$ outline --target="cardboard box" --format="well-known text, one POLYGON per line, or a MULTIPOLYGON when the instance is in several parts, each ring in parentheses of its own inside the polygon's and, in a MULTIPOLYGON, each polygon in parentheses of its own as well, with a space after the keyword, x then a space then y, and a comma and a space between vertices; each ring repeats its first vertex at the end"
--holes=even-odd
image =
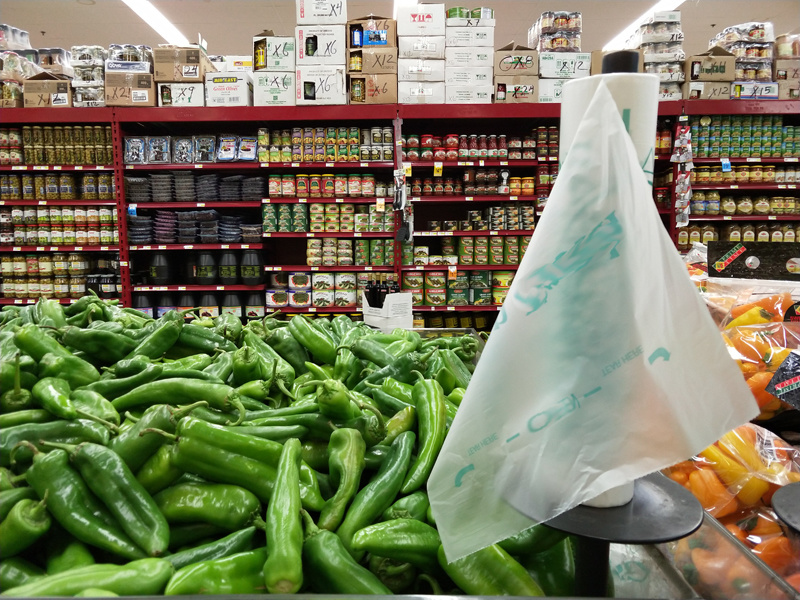
POLYGON ((569 79, 574 79, 589 76, 591 68, 591 53, 585 53, 547 52, 549 53, 539 53, 539 78, 569 79))
POLYGON ((446 27, 496 27, 496 19, 464 18, 446 18, 446 27))
POLYGON ((253 74, 248 72, 222 72, 207 74, 205 79, 206 101, 206 106, 253 106, 253 74))
POLYGON ((800 81, 800 59, 779 59, 774 62, 775 76, 775 80, 779 82, 784 81, 800 81))
POLYGON ((796 79, 781 81, 778 82, 778 100, 800 100, 800 80, 796 79))
MULTIPOLYGON (((600 50, 591 52, 591 59, 590 74, 593 75, 602 74, 602 64, 603 58, 608 52, 600 50)), ((639 56, 638 73, 644 73, 644 55, 642 50, 638 50, 639 56)))
POLYGON ((56 75, 48 72, 44 72, 33 76, 23 82, 23 101, 24 107, 38 107, 59 108, 72 106, 72 96, 70 86, 70 78, 63 75, 56 75))
POLYGON ((419 4, 417 5, 402 5, 397 7, 397 36, 445 36, 445 4, 419 4))
POLYGON ((540 77, 539 82, 539 103, 560 103, 564 85, 570 81, 570 79, 544 79, 540 77))
POLYGON ((403 104, 441 104, 445 103, 445 86, 444 82, 398 82, 398 103, 403 104))
POLYGON ((340 66, 344 65, 347 58, 345 39, 345 25, 322 25, 320 26, 297 26, 295 38, 296 42, 296 67, 318 65, 335 65, 340 66), (307 53, 313 48, 313 53, 307 53))
POLYGON ((494 63, 494 57, 492 49, 484 47, 445 47, 445 56, 446 66, 455 67, 492 67, 494 63))
POLYGON ((158 83, 158 106, 174 106, 179 107, 188 106, 201 107, 205 105, 205 92, 203 83, 158 83))
POLYGON ((397 74, 398 70, 398 49, 394 47, 381 48, 377 47, 368 48, 366 47, 362 49, 352 49, 348 51, 348 65, 352 64, 350 58, 354 54, 361 55, 361 70, 359 73, 366 75, 379 74, 397 74))
POLYGON ((522 45, 515 45, 513 42, 495 51, 493 65, 494 70, 497 75, 512 75, 534 76, 539 74, 539 60, 537 51, 522 45))
POLYGON ((347 22, 347 5, 346 0, 295 0, 296 4, 296 24, 301 25, 319 25, 323 24, 336 25, 345 25, 347 22))
POLYGON ((397 47, 397 22, 393 19, 375 15, 374 14, 347 21, 347 46, 351 49, 353 39, 352 32, 357 29, 361 29, 361 35, 362 47, 397 47))
POLYGON ((105 84, 105 106, 134 106, 139 107, 156 106, 156 92, 153 74, 147 73, 137 73, 107 72, 105 84))
POLYGON ((493 85, 473 85, 469 86, 451 85, 446 85, 446 104, 491 104, 494 90, 493 85))
POLYGON ((293 71, 295 67, 296 46, 294 37, 282 36, 275 36, 273 30, 266 30, 253 37, 253 70, 258 72, 262 70, 284 72, 293 71))
POLYGON ((756 99, 760 100, 773 99, 778 99, 778 84, 775 82, 733 82, 731 85, 731 99, 756 99))
POLYGON ((347 90, 345 80, 345 70, 343 66, 318 65, 320 66, 298 66, 296 70, 296 105, 336 105, 347 104, 347 90))
POLYGON ((406 82, 413 81, 445 81, 445 61, 439 60, 399 59, 398 64, 398 81, 402 81, 406 82))
POLYGON ((706 52, 696 55, 691 56, 684 62, 685 77, 686 81, 719 81, 730 82, 735 79, 735 66, 736 58, 733 54, 718 46, 715 46, 706 52))
POLYGON ((674 84, 676 85, 664 86, 660 86, 659 88, 658 101, 680 100, 683 99, 685 92, 685 84, 674 84))
POLYGON ((445 36, 422 36, 404 37, 402 36, 398 38, 398 57, 401 59, 405 58, 424 59, 444 59, 445 51, 445 36))
POLYGON ((393 74, 376 74, 372 75, 351 75, 349 78, 350 104, 397 104, 397 86, 398 84, 397 75, 393 74), (360 97, 362 101, 354 101, 353 91, 354 83, 362 85, 363 94, 360 97))
POLYGON ((281 73, 281 72, 260 71, 253 74, 253 86, 254 106, 294 106, 296 102, 296 75, 294 71, 281 73))
POLYGON ((494 103, 501 103, 510 104, 517 103, 536 103, 539 99, 539 78, 535 76, 523 75, 503 75, 494 78, 494 103))
POLYGON ((445 67, 445 82, 448 86, 485 86, 490 85, 493 80, 493 69, 489 67, 445 67))
POLYGON ((253 57, 249 55, 228 55, 225 60, 224 71, 244 71, 253 72, 253 57))
POLYGON ((105 72, 146 73, 152 73, 153 71, 151 63, 144 61, 122 61, 108 60, 105 61, 105 72))
POLYGON ((494 47, 494 28, 488 27, 474 28, 476 27, 447 27, 445 35, 447 47, 494 47))
POLYGON ((189 48, 173 46, 153 48, 155 82, 203 82, 206 73, 214 72, 215 68, 204 51, 199 48, 189 48))
POLYGON ((700 82, 686 82, 683 86, 683 95, 684 99, 694 100, 701 99, 722 99, 726 100, 730 99, 731 89, 731 82, 700 82))

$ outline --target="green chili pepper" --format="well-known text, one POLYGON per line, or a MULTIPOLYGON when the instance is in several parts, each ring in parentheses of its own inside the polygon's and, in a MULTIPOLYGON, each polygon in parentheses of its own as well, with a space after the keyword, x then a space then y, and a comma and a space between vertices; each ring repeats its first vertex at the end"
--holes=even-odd
POLYGON ((423 355, 416 352, 412 352, 395 359, 395 361, 385 367, 371 373, 355 387, 355 391, 369 395, 371 389, 368 383, 379 384, 387 377, 393 378, 403 383, 411 383, 417 380, 412 371, 425 371, 425 366, 432 355, 433 351, 423 355))
POLYGON ((48 497, 48 510, 61 526, 76 538, 86 543, 108 551, 127 559, 138 559, 145 555, 122 530, 111 515, 92 493, 79 474, 68 465, 68 456, 65 451, 57 449, 45 454, 40 452, 34 456, 33 464, 27 471, 28 482, 40 498, 48 497))
POLYGON ((54 354, 48 353, 42 359, 39 364, 39 376, 43 378, 46 377, 58 377, 63 379, 74 389, 88 385, 100 379, 100 373, 92 364, 76 356, 59 356, 54 354))
POLYGON ((18 351, 15 360, 13 388, 3 393, 0 399, 0 409, 4 412, 11 412, 30 409, 33 405, 33 398, 30 391, 22 388, 21 381, 20 354, 18 351))
POLYGON ((123 565, 99 564, 84 567, 53 575, 6 591, 1 595, 21 597, 48 596, 73 596, 90 588, 98 588, 120 595, 130 595, 147 596, 160 594, 163 590, 173 573, 172 565, 164 559, 146 558, 133 561, 123 565))
POLYGON ((11 413, 0 414, 0 429, 5 429, 11 427, 32 423, 42 423, 52 421, 56 418, 50 413, 42 409, 19 410, 11 413))
POLYGON ((526 555, 520 557, 520 562, 523 566, 539 585, 547 596, 575 596, 575 564, 570 539, 567 537, 545 551, 526 555))
POLYGON ((303 585, 303 575, 302 553, 303 545, 303 530, 300 513, 301 503, 299 489, 300 441, 295 438, 284 443, 278 466, 274 491, 267 508, 266 519, 266 532, 268 556, 264 565, 264 577, 268 594, 295 594, 303 585))
POLYGON ((307 351, 293 336, 287 328, 278 328, 267 332, 265 342, 270 346, 285 360, 293 367, 296 375, 303 375, 308 371, 304 363, 310 359, 307 351))
POLYGON ((238 553, 250 551, 252 548, 256 527, 251 526, 232 533, 218 540, 187 549, 165 557, 167 561, 171 562, 176 570, 198 562, 220 559, 238 553))
POLYGON ((38 497, 33 489, 29 487, 20 487, 0 492, 0 521, 4 520, 8 515, 16 504, 21 501, 27 499, 38 499, 38 497))
MULTIPOLYGON (((327 440, 336 427, 328 417, 318 413, 304 413, 286 414, 256 418, 244 423, 244 425, 248 425, 268 427, 279 426, 302 426, 308 429, 308 435, 313 438, 327 440)), ((298 408, 316 407, 316 404, 308 404, 298 408)), ((285 409, 277 409, 273 412, 282 411, 285 409)))
POLYGON ((244 346, 233 353, 233 377, 234 385, 240 386, 250 381, 271 379, 273 369, 273 365, 267 363, 265 358, 250 346, 244 346))
POLYGON ((401 491, 406 494, 414 491, 423 485, 429 476, 444 441, 446 430, 446 408, 443 391, 438 382, 424 378, 418 372, 419 380, 415 385, 413 391, 413 403, 416 408, 419 421, 419 437, 420 443, 416 458, 409 469, 401 491))
POLYGON ((142 371, 135 375, 118 379, 101 380, 93 383, 84 388, 99 393, 106 398, 112 401, 154 380, 162 374, 162 366, 159 364, 148 364, 142 371))
POLYGON ((371 525, 357 531, 353 538, 353 548, 358 551, 368 552, 374 555, 386 557, 405 563, 409 563, 428 572, 437 568, 437 553, 441 542, 438 532, 433 527, 415 519, 395 519, 371 525))
POLYGON ((397 357, 393 355, 381 344, 375 341, 370 337, 362 337, 357 339, 350 345, 349 349, 354 355, 360 359, 372 362, 382 368, 385 367, 395 361, 397 357))
POLYGON ((316 526, 308 513, 302 510, 305 526, 305 537, 303 545, 303 560, 311 588, 320 593, 387 595, 391 592, 374 574, 360 565, 351 557, 339 537, 334 533, 316 526))
POLYGON ((99 301, 98 297, 95 295, 85 295, 73 303, 64 307, 64 313, 67 317, 72 316, 84 311, 85 309, 99 301))
POLYGON ((337 354, 334 366, 334 377, 344 383, 350 389, 354 388, 362 379, 363 363, 348 347, 366 334, 365 327, 353 327, 344 333, 341 344, 337 350, 337 354))
POLYGON ((11 463, 13 453, 13 460, 18 463, 26 463, 30 461, 33 455, 31 447, 19 443, 27 442, 38 449, 42 450, 41 441, 68 443, 78 443, 87 441, 105 445, 109 443, 110 434, 107 428, 96 422, 81 419, 77 419, 72 421, 60 420, 41 423, 29 423, 6 428, 2 432, 0 439, 0 464, 8 467, 11 463))
POLYGON ((521 556, 543 552, 551 548, 565 539, 567 534, 543 524, 537 524, 517 534, 497 543, 510 555, 521 556))
POLYGON ((64 345, 84 352, 96 359, 106 363, 112 364, 126 357, 137 345, 135 341, 126 336, 108 331, 87 329, 81 329, 77 327, 68 327, 62 330, 61 340, 64 345))
POLYGON ((204 352, 211 355, 215 354, 218 349, 225 351, 236 351, 236 346, 230 340, 216 333, 213 329, 194 324, 186 324, 182 329, 179 336, 178 341, 182 347, 196 351, 204 352))
POLYGON ((455 378, 455 387, 461 387, 466 389, 471 379, 471 373, 461 358, 458 357, 452 349, 440 349, 438 352, 442 358, 445 366, 455 378))
POLYGON ((318 526, 323 529, 335 531, 342 522, 347 506, 358 490, 361 474, 364 469, 364 457, 366 446, 361 435, 356 429, 342 428, 332 433, 328 446, 328 466, 331 484, 336 490, 334 496, 327 500, 320 513, 318 526))
POLYGON ((66 450, 69 454, 71 463, 75 465, 91 490, 105 505, 127 535, 150 556, 158 556, 167 550, 169 539, 169 526, 151 497, 136 479, 128 466, 113 450, 97 444, 83 443, 76 446, 61 444, 44 443, 45 445, 66 450))
POLYGON ((152 497, 160 512, 170 524, 203 522, 232 531, 236 531, 250 524, 260 509, 261 503, 254 494, 239 486, 225 484, 199 483, 175 484, 152 497))
POLYGON ((406 496, 402 497, 392 504, 383 514, 381 520, 386 521, 397 519, 413 519, 424 522, 426 518, 426 512, 430 505, 428 497, 426 493, 422 491, 418 491, 406 496))
POLYGON ((48 536, 46 567, 46 571, 48 575, 53 575, 75 569, 95 564, 94 558, 86 545, 65 532, 61 531, 54 536, 48 536))
POLYGON ((406 408, 413 408, 411 404, 405 402, 383 391, 380 387, 377 386, 372 388, 371 397, 374 403, 385 416, 392 417, 406 408))
POLYGON ((252 332, 245 332, 242 338, 243 342, 246 347, 250 347, 261 355, 267 362, 271 362, 275 364, 275 376, 273 380, 273 385, 277 386, 280 391, 291 398, 291 390, 296 375, 295 370, 290 363, 283 358, 267 343, 252 332))
POLYGON ((124 358, 131 358, 137 355, 142 355, 152 359, 160 358, 164 354, 177 342, 181 332, 182 324, 182 317, 180 320, 166 319, 162 320, 153 331, 140 341, 138 345, 127 354, 124 358))
MULTIPOLYGON (((211 539, 227 534, 230 531, 212 524, 205 523, 195 523, 187 525, 176 525, 170 527, 170 551, 178 550, 181 551, 195 547, 199 543, 205 543, 211 539)), ((201 481, 193 483, 205 483, 201 481)))
POLYGON ((363 327, 356 325, 350 317, 343 315, 338 315, 331 320, 331 327, 336 336, 343 341, 344 336, 352 329, 363 329, 363 327))
POLYGON ((318 329, 314 327, 304 315, 295 315, 289 322, 289 330, 293 336, 302 346, 306 348, 317 361, 331 365, 335 365, 336 353, 336 346, 330 337, 318 329))
POLYGON ((328 379, 318 384, 317 397, 320 413, 335 420, 346 421, 354 418, 360 414, 358 407, 352 402, 346 386, 338 380, 334 379, 328 379))
MULTIPOLYGON (((124 378, 139 374, 145 369, 152 364, 150 358, 141 355, 137 355, 131 358, 121 360, 116 363, 111 370, 112 374, 117 378, 124 378)), ((163 365, 161 367, 163 371, 163 365)))
POLYGON ((136 473, 136 479, 148 493, 152 495, 157 493, 168 487, 172 484, 182 475, 183 471, 174 465, 172 457, 174 450, 174 446, 164 444, 155 453, 146 460, 136 473))
POLYGON ((122 333, 126 330, 121 323, 118 322, 94 321, 86 327, 91 330, 97 330, 108 331, 114 333, 122 333))
POLYGON ((168 361, 164 360, 162 364, 164 371, 193 370, 201 371, 213 363, 213 358, 206 354, 195 354, 181 359, 168 361))
MULTIPOLYGON (((303 440, 301 447, 301 459, 319 474, 321 472, 328 473, 328 441, 318 440, 303 440)), ((301 438, 303 436, 295 436, 301 438)))
POLYGON ((22 558, 17 556, 0 562, 0 589, 6 590, 18 587, 44 578, 45 574, 43 570, 37 566, 22 558))
POLYGON ((264 594, 264 575, 263 568, 267 553, 266 548, 252 551, 242 552, 221 558, 192 564, 182 568, 173 575, 164 591, 165 595, 220 594, 224 595, 241 594, 264 594))
MULTIPOLYGON (((17 386, 15 384, 17 371, 16 366, 16 356, 14 359, 4 360, 0 363, 0 389, 6 391, 10 391, 17 386)), ((37 375, 32 372, 25 371, 23 364, 25 360, 33 361, 28 355, 20 356, 20 387, 25 390, 30 390, 38 380, 37 375)))
POLYGON ((120 423, 120 418, 119 414, 110 402, 100 394, 91 390, 85 389, 79 389, 74 391, 70 395, 70 399, 77 410, 113 424, 118 427, 120 423))
POLYGON ((467 556, 448 563, 442 545, 438 550, 438 561, 441 567, 459 588, 469 595, 504 596, 543 596, 544 592, 524 568, 501 548, 495 544, 467 556))
POLYGON ((24 473, 20 475, 15 475, 11 470, 4 468, 0 468, 0 492, 10 490, 15 488, 17 484, 25 481, 25 477, 24 473))
POLYGON ((10 512, 0 524, 0 538, 2 542, 0 546, 0 559, 5 559, 20 553, 29 547, 46 533, 50 528, 51 520, 46 508, 47 494, 42 501, 24 499, 16 503, 10 512))
POLYGON ((379 470, 386 458, 390 452, 390 446, 375 445, 370 448, 368 448, 365 454, 365 469, 375 471, 379 470))
POLYGON ((386 424, 386 437, 379 443, 389 445, 403 432, 411 430, 416 423, 416 409, 412 406, 408 406, 393 416, 386 424))
POLYGON ((71 420, 75 419, 79 416, 69 397, 71 391, 68 383, 62 379, 53 377, 47 377, 39 380, 33 388, 32 393, 34 398, 39 405, 61 419, 71 420))
POLYGON ((388 377, 380 385, 380 390, 400 400, 409 404, 412 404, 413 400, 413 384, 398 381, 398 380, 388 377))
POLYGON ((46 353, 51 353, 62 356, 70 356, 73 354, 54 339, 48 335, 36 325, 32 324, 26 324, 19 328, 14 335, 14 344, 23 352, 29 355, 38 363, 46 353))
POLYGON ((271 426, 267 427, 259 426, 237 426, 236 431, 238 433, 249 435, 256 437, 281 443, 283 444, 288 440, 293 438, 302 439, 308 432, 308 428, 298 425, 291 426, 271 426))
POLYGON ((368 568, 394 594, 403 594, 409 592, 417 580, 418 573, 416 568, 411 564, 398 561, 389 558, 376 555, 370 555, 368 563, 368 568))
POLYGON ((226 385, 191 379, 173 378, 147 383, 126 394, 115 399, 112 403, 118 411, 122 411, 142 406, 149 406, 155 403, 167 401, 172 404, 187 404, 202 401, 206 401, 210 407, 226 412, 239 411, 239 419, 232 424, 237 425, 244 419, 245 411, 238 394, 234 389, 226 385))
POLYGON ((76 594, 72 597, 85 598, 100 598, 115 597, 119 597, 119 595, 107 590, 100 588, 87 588, 76 594))
POLYGON ((356 532, 375 521, 390 505, 399 491, 408 468, 416 435, 409 431, 399 435, 392 445, 390 451, 375 477, 357 493, 350 508, 336 533, 342 541, 343 545, 354 558, 360 559, 364 553, 352 549, 352 539, 356 532))
POLYGON ((447 395, 446 399, 457 407, 461 405, 466 389, 464 388, 456 387, 447 395))
POLYGON ((224 352, 219 354, 211 365, 203 369, 204 372, 216 377, 224 382, 228 382, 228 380, 231 376, 233 371, 233 352, 224 352))
POLYGON ((227 313, 223 313, 216 318, 214 331, 219 335, 234 342, 239 338, 243 330, 243 326, 240 318, 234 315, 227 313))
POLYGON ((195 379, 208 382, 210 383, 223 384, 223 381, 202 371, 190 369, 173 369, 175 370, 164 371, 158 378, 158 380, 175 378, 188 379, 195 379))

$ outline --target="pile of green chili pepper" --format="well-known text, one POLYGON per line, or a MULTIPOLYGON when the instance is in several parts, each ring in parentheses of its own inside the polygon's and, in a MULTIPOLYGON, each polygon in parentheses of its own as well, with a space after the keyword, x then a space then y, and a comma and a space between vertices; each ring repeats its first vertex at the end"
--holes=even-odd
POLYGON ((427 480, 471 377, 482 343, 471 335, 424 338, 415 331, 378 332, 345 316, 312 319, 299 315, 284 321, 277 313, 243 326, 236 318, 198 319, 190 312, 169 311, 158 319, 89 295, 66 307, 50 299, 28 306, 6 306, 0 313, 0 592, 15 597, 289 593, 303 592, 359 594, 571 595, 575 582, 571 547, 565 535, 541 525, 448 565, 426 495, 427 480))

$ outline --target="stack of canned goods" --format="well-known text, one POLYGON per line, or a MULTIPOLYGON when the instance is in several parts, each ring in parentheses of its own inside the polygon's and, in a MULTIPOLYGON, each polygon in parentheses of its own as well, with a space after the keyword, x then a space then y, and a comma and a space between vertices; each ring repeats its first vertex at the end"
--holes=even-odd
POLYGON ((338 204, 309 203, 311 204, 265 204, 262 208, 262 216, 263 232, 268 233, 336 232, 381 233, 394 231, 394 216, 392 211, 379 211, 376 205, 356 205, 348 203, 338 204))
POLYGON ((376 239, 359 239, 351 240, 347 239, 325 238, 323 239, 307 239, 307 254, 306 265, 311 266, 392 266, 394 262, 394 245, 392 240, 376 239))
POLYGON ((290 129, 272 130, 264 128, 258 130, 257 154, 259 162, 269 163, 308 162, 349 162, 394 161, 394 141, 393 128, 380 126, 368 128, 361 128, 357 126, 343 127, 318 126, 316 127, 294 127, 290 129))
POLYGON ((17 254, 3 256, 0 265, 2 269, 2 294, 6 299, 67 298, 78 298, 86 294, 90 289, 103 298, 111 298, 119 295, 118 261, 105 258, 92 259, 83 253, 64 253, 17 254))
POLYGON ((441 254, 431 254, 430 247, 403 243, 402 248, 402 265, 407 266, 438 265, 489 265, 518 264, 522 255, 530 242, 531 235, 522 236, 480 236, 470 237, 466 236, 455 238, 450 236, 441 238, 441 254))
POLYGON ((796 242, 800 237, 800 224, 796 223, 773 224, 759 223, 738 223, 720 227, 712 225, 703 225, 693 224, 688 227, 679 229, 677 246, 680 251, 688 251, 694 242, 708 243, 710 241, 751 242, 796 242))
POLYGON ((447 271, 407 271, 403 273, 402 286, 403 291, 411 293, 413 306, 482 306, 501 305, 505 299, 514 276, 515 271, 479 271, 457 270, 455 277, 449 277, 447 271))
POLYGON ((25 126, 21 128, 0 128, 0 164, 53 165, 113 165, 113 140, 110 126, 90 125, 76 126, 25 126))
POLYGON ((738 196, 728 195, 722 196, 715 190, 709 191, 694 191, 691 199, 690 210, 692 215, 724 215, 728 216, 737 215, 743 216, 750 215, 760 216, 777 215, 789 215, 800 214, 800 199, 796 196, 770 196, 764 195, 752 196, 748 195, 738 196))
POLYGON ((114 199, 116 189, 113 174, 109 172, 88 173, 80 174, 63 172, 47 174, 7 174, 0 175, 0 199, 5 201, 24 200, 105 200, 110 201, 114 199))
POLYGON ((90 246, 115 245, 119 243, 116 208, 111 206, 54 206, 41 205, 31 206, 0 207, 0 246, 57 246, 61 245, 90 246))
POLYGON ((721 165, 706 166, 702 164, 691 171, 691 183, 696 186, 729 184, 733 185, 772 184, 794 183, 800 181, 800 166, 790 164, 782 165, 756 164, 734 165, 730 170, 724 171, 721 165))
MULTIPOLYGON (((362 305, 361 293, 371 281, 375 280, 376 274, 370 273, 336 272, 297 272, 293 273, 271 273, 266 292, 266 306, 270 308, 293 307, 313 307, 320 311, 326 308, 350 308, 354 310, 362 305)), ((389 285, 398 280, 397 276, 391 273, 379 274, 380 279, 389 285)))
POLYGON ((779 115, 758 115, 708 115, 692 117, 691 122, 692 141, 696 151, 695 156, 700 158, 711 157, 749 158, 754 157, 768 158, 795 157, 800 156, 800 128, 783 124, 783 117, 779 115))
POLYGON ((506 203, 501 206, 494 206, 483 210, 473 210, 467 211, 467 218, 460 220, 438 220, 428 221, 427 231, 473 231, 496 230, 533 230, 535 226, 535 206, 531 204, 506 203))
POLYGON ((278 174, 270 175, 268 179, 268 193, 270 198, 291 197, 307 198, 382 197, 394 197, 394 183, 383 181, 376 181, 374 174, 356 174, 278 174))
POLYGON ((503 134, 447 134, 443 136, 431 134, 408 134, 401 137, 403 160, 426 162, 463 161, 478 159, 519 160, 532 160, 538 157, 558 156, 558 128, 541 126, 533 130, 529 136, 507 136, 503 134))

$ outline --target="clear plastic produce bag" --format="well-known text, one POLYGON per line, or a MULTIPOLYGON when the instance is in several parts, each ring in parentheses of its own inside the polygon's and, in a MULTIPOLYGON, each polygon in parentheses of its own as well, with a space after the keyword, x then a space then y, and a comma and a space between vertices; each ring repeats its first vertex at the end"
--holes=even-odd
POLYGON ((610 489, 694 455, 728 431, 756 416, 758 409, 662 223, 624 123, 605 83, 601 83, 582 121, 537 230, 530 243, 428 483, 429 496, 447 557, 451 561, 555 516, 610 489))

